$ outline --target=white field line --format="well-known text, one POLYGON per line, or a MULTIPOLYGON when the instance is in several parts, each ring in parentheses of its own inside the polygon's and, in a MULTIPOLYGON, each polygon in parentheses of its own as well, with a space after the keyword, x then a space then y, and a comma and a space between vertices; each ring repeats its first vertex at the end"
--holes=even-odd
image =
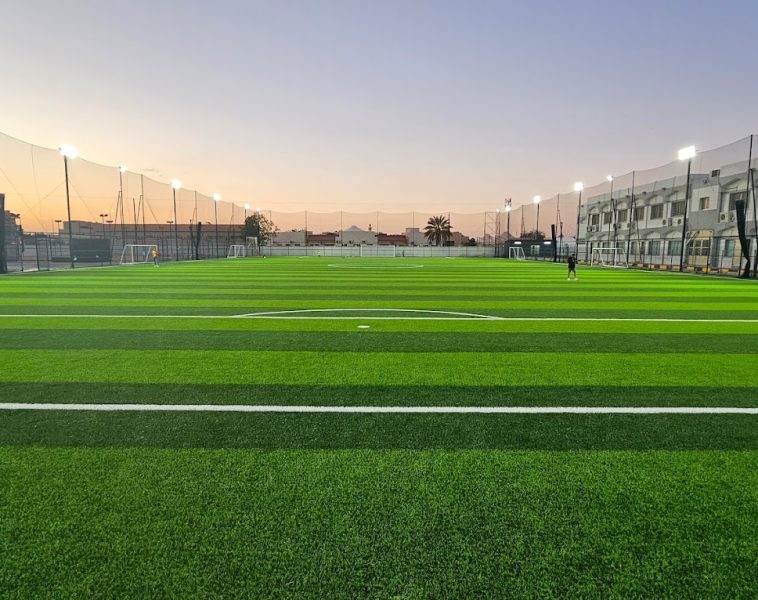
MULTIPOLYGON (((433 316, 425 317, 403 316, 378 316, 374 315, 352 316, 303 316, 294 311, 249 313, 230 315, 173 315, 147 314, 143 315, 107 314, 0 314, 0 318, 46 318, 50 319, 61 318, 126 319, 286 319, 317 320, 411 320, 434 321, 465 321, 562 322, 658 322, 681 323, 758 323, 758 319, 698 319, 676 318, 624 318, 602 317, 505 317, 486 315, 449 317, 433 316)), ((367 311, 374 312, 384 311, 388 309, 338 309, 350 312, 367 311)), ((335 309, 317 309, 332 312, 335 309)), ((301 312, 314 312, 313 308, 301 312)), ((442 312, 440 314, 460 314, 442 312)), ((410 311, 414 312, 432 312, 430 311, 410 311)))
POLYGON ((80 411, 173 412, 218 412, 241 413, 344 413, 367 414, 636 414, 741 414, 758 415, 758 408, 714 407, 601 407, 571 406, 559 407, 521 406, 493 407, 489 406, 323 406, 301 405, 198 405, 166 404, 94 404, 40 403, 0 403, 0 410, 80 411))

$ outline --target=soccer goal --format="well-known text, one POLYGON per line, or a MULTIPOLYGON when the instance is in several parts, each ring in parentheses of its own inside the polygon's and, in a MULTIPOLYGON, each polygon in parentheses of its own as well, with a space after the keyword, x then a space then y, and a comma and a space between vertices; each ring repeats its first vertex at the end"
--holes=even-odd
POLYGON ((519 246, 509 247, 509 259, 522 260, 526 260, 525 254, 523 248, 519 246))
POLYGON ((152 259, 153 250, 157 255, 158 251, 158 247, 154 244, 127 244, 123 248, 120 263, 121 265, 144 264, 148 262, 152 259))
POLYGON ((247 256, 247 251, 246 246, 241 244, 232 245, 228 248, 227 258, 234 258, 243 257, 247 256))
POLYGON ((590 265, 593 266, 617 267, 624 266, 619 263, 619 253, 617 247, 599 247, 592 249, 591 260, 590 265))

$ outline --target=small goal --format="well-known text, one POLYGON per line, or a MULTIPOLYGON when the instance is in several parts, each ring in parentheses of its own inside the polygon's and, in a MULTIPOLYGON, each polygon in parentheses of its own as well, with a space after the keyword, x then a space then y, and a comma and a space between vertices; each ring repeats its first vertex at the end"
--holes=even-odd
POLYGON ((153 244, 127 244, 123 247, 120 263, 122 265, 144 264, 149 262, 152 258, 153 250, 157 254, 159 254, 157 245, 153 244))
POLYGON ((243 257, 247 256, 247 250, 245 245, 238 244, 240 245, 232 245, 230 246, 227 254, 227 258, 234 258, 243 257))
POLYGON ((522 247, 517 246, 515 247, 509 247, 509 259, 522 260, 526 259, 524 251, 522 247))
POLYGON ((591 257, 590 266, 619 267, 624 266, 619 263, 619 253, 617 247, 599 247, 594 249, 593 247, 591 257))

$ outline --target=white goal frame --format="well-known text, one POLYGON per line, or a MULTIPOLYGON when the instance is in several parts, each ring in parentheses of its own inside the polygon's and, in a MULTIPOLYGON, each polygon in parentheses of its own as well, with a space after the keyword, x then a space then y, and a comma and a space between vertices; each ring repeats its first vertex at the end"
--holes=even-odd
POLYGON ((152 259, 151 254, 154 248, 157 253, 159 247, 155 244, 125 244, 122 250, 120 264, 123 265, 146 264, 152 259))
POLYGON ((247 256, 247 247, 243 244, 235 244, 229 246, 228 252, 227 254, 227 258, 236 258, 243 257, 247 256))
POLYGON ((522 246, 513 246, 508 248, 509 252, 508 259, 523 260, 527 260, 522 246))
POLYGON ((613 246, 611 247, 597 247, 592 249, 591 255, 590 266, 617 267, 623 267, 624 265, 619 263, 619 252, 618 247, 613 246))

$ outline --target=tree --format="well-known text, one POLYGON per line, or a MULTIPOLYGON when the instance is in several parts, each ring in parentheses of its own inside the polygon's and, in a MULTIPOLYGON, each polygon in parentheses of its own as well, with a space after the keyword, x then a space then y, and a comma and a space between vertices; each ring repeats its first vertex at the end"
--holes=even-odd
POLYGON ((424 230, 424 234, 429 243, 439 246, 443 245, 451 236, 451 226, 448 218, 442 215, 430 217, 424 230))
POLYGON ((257 211, 246 218, 242 230, 243 238, 257 238, 259 247, 267 244, 272 235, 279 230, 273 222, 261 213, 257 211))
POLYGON ((543 241, 545 239, 545 235, 542 231, 532 230, 534 231, 529 231, 525 233, 520 238, 526 240, 543 241))

